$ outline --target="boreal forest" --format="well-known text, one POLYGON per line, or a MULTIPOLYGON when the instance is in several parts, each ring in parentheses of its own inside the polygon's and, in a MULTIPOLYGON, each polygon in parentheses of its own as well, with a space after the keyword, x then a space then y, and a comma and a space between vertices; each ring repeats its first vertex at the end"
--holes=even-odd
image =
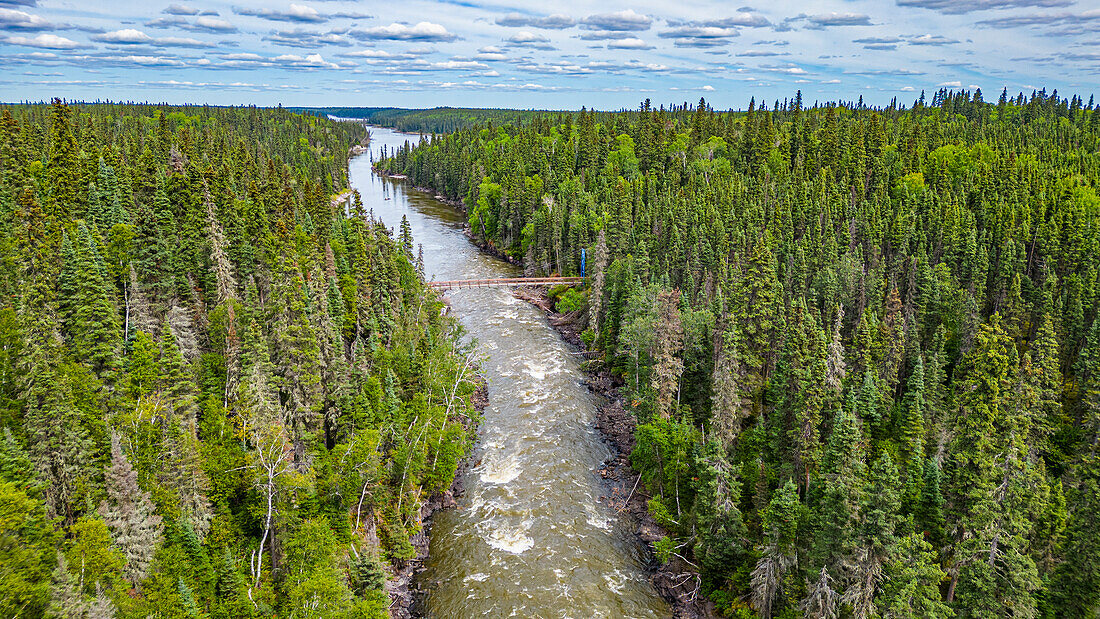
MULTIPOLYGON (((557 306, 583 322, 583 340, 600 357, 589 365, 617 375, 636 425, 631 463, 640 472, 649 512, 669 533, 654 545, 658 559, 681 557, 700 567, 702 594, 728 617, 1095 617, 1100 603, 1100 194, 1100 114, 1093 102, 1043 91, 984 101, 981 91, 940 91, 909 104, 870 109, 862 101, 808 106, 798 96, 736 113, 717 113, 704 102, 616 113, 542 114, 522 122, 487 122, 411 142, 380 165, 467 206, 471 234, 488 248, 523 262, 529 273, 587 276, 586 288, 561 294, 557 306)), ((56 281, 57 319, 11 320, 30 347, 46 323, 72 342, 88 341, 77 320, 63 267, 56 281)), ((102 393, 84 385, 110 382, 99 357, 82 358, 79 345, 63 356, 75 411, 102 393)), ((199 358, 201 393, 218 393, 205 418, 222 419, 223 354, 211 329, 210 349, 199 358)), ((67 233, 74 258, 87 249, 87 224, 67 233)), ((206 305, 214 307, 215 268, 195 266, 180 271, 208 275, 206 305)), ((110 239, 95 240, 107 272, 115 267, 110 239)), ((128 289, 121 273, 108 287, 115 304, 128 289)), ((35 405, 24 405, 24 433, 34 437, 35 405)), ((47 164, 41 200, 60 190, 47 164)), ((239 531, 254 539, 262 528, 238 515, 239 531)), ((47 509, 62 509, 46 486, 47 509)), ((107 433, 101 430, 98 453, 107 454, 107 433)), ((75 523, 101 522, 86 511, 75 523)), ((36 504, 39 495, 23 493, 18 499, 36 504)))
POLYGON ((427 497, 450 487, 477 420, 473 359, 437 295, 425 288, 408 234, 396 235, 371 216, 355 192, 347 192, 347 149, 366 137, 365 127, 276 109, 67 104, 56 99, 51 105, 8 105, 0 118, 0 616, 104 619, 114 617, 388 617, 387 580, 417 552, 409 540, 422 535, 421 508, 427 497))

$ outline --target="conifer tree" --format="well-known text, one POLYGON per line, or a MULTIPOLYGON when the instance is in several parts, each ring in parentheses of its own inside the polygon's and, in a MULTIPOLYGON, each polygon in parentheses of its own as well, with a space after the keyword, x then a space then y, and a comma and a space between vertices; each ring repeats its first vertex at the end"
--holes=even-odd
POLYGON ((29 345, 23 372, 24 378, 22 398, 26 403, 25 427, 30 453, 39 477, 47 483, 43 496, 52 516, 62 516, 69 524, 75 520, 85 493, 95 475, 93 471, 94 462, 92 442, 79 411, 73 404, 71 388, 63 367, 58 367, 56 360, 60 355, 54 341, 55 335, 49 332, 49 326, 45 324, 46 332, 40 332, 41 325, 30 332, 34 335, 29 345))
POLYGON ((843 575, 843 570, 854 555, 861 508, 864 500, 866 467, 862 434, 858 418, 848 410, 850 405, 840 410, 834 421, 833 428, 824 457, 821 473, 821 496, 815 511, 816 529, 814 554, 817 564, 832 568, 834 574, 843 575))
POLYGON ((1034 614, 1035 602, 1031 592, 1038 586, 1034 562, 1028 555, 1023 533, 1027 526, 1013 494, 1023 490, 1015 484, 1019 479, 1019 467, 1025 466, 1019 459, 1018 443, 1027 433, 1020 431, 1021 416, 1012 413, 1008 403, 1017 366, 1016 348, 1000 326, 995 314, 988 324, 982 326, 976 338, 975 347, 967 357, 965 374, 957 389, 958 410, 950 471, 950 494, 953 501, 952 516, 956 572, 948 593, 948 602, 955 601, 956 583, 959 597, 956 607, 961 616, 989 616, 993 613, 1009 616, 1034 614))
POLYGON ((713 395, 711 425, 712 433, 724 448, 728 449, 740 434, 744 420, 750 412, 741 390, 743 376, 738 357, 739 339, 736 325, 730 325, 722 334, 717 344, 719 348, 712 378, 712 391, 713 395))
POLYGON ((655 317, 652 357, 655 361, 651 387, 657 398, 657 409, 661 417, 669 419, 673 410, 673 405, 679 401, 679 386, 684 367, 683 359, 678 355, 682 353, 684 332, 679 309, 680 290, 663 290, 657 294, 657 313, 655 317))
POLYGON ((112 286, 106 276, 93 240, 86 226, 81 223, 77 228, 77 234, 73 242, 72 260, 63 265, 63 271, 62 282, 72 282, 61 290, 61 304, 65 313, 64 327, 74 355, 107 382, 113 381, 119 369, 119 358, 122 328, 117 311, 114 306, 112 286))
POLYGON ((58 552, 57 565, 52 576, 50 604, 48 610, 48 615, 60 619, 84 619, 89 608, 81 593, 78 579, 71 574, 66 557, 63 553, 58 552))
POLYGON ((939 584, 946 576, 936 561, 936 555, 931 546, 918 534, 911 534, 899 539, 894 555, 885 567, 882 590, 875 603, 879 615, 886 619, 946 619, 954 616, 952 609, 941 601, 939 584))
POLYGON ((725 455, 725 447, 710 441, 706 446, 705 468, 702 472, 700 490, 695 499, 699 527, 698 542, 694 552, 703 563, 717 568, 726 567, 738 558, 743 550, 746 532, 738 504, 741 492, 741 484, 736 471, 725 455))
POLYGON ((758 239, 743 275, 737 286, 737 304, 735 317, 741 336, 741 348, 738 357, 745 370, 745 390, 755 398, 767 378, 772 357, 772 345, 777 328, 777 321, 775 303, 779 291, 775 273, 774 257, 769 246, 769 235, 765 234, 758 239))
POLYGON ((167 396, 169 419, 175 420, 193 436, 197 430, 197 414, 198 408, 195 394, 196 390, 188 368, 169 326, 166 323, 161 332, 160 355, 160 371, 159 382, 162 390, 167 396))
POLYGON ((859 534, 859 543, 853 567, 853 578, 850 587, 844 592, 844 600, 851 605, 854 618, 863 619, 875 616, 874 602, 882 577, 883 565, 895 555, 896 532, 901 520, 901 491, 898 472, 888 453, 884 453, 872 464, 866 492, 860 509, 862 518, 859 534))
POLYGON ((774 601, 781 589, 784 574, 795 566, 797 556, 795 544, 797 530, 802 508, 798 498, 797 488, 792 480, 787 480, 786 484, 777 490, 763 515, 763 526, 766 541, 762 549, 762 555, 751 574, 750 597, 752 606, 762 617, 771 618, 774 601))
POLYGON ((137 475, 121 448, 119 435, 113 434, 111 440, 111 464, 106 473, 105 482, 108 498, 97 509, 110 530, 113 543, 121 549, 125 557, 125 575, 133 586, 140 588, 140 583, 149 575, 154 554, 163 536, 162 517, 156 514, 149 493, 142 490, 138 485, 137 475))

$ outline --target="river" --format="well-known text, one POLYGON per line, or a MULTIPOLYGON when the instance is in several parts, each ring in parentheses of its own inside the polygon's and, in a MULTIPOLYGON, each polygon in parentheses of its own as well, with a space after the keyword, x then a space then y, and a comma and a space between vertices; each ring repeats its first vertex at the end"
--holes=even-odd
MULTIPOLYGON (((428 590, 425 606, 430 617, 644 618, 670 616, 670 610, 646 578, 643 551, 629 529, 600 498, 606 493, 595 469, 612 454, 593 427, 598 399, 583 384, 578 359, 547 322, 541 310, 513 297, 508 289, 466 289, 447 292, 451 306, 468 333, 477 343, 489 392, 473 460, 457 508, 436 513, 430 537, 430 557, 420 581, 428 590)), ((361 155, 349 163, 350 184, 360 192, 365 207, 393 229, 407 215, 416 242, 423 245, 427 279, 442 280, 518 276, 518 268, 480 252, 463 234, 464 216, 455 209, 402 182, 373 175, 370 156, 361 155)), ((388 151, 418 137, 372 127, 371 151, 377 159, 384 145, 388 151)))

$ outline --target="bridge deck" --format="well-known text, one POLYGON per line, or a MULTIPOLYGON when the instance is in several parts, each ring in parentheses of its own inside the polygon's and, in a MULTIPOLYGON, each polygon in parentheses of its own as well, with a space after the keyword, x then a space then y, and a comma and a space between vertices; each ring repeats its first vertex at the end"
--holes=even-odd
POLYGON ((427 282, 429 287, 439 290, 446 290, 456 288, 476 288, 522 286, 527 285, 544 285, 579 284, 585 280, 581 277, 546 277, 542 278, 509 278, 487 279, 474 279, 427 282))

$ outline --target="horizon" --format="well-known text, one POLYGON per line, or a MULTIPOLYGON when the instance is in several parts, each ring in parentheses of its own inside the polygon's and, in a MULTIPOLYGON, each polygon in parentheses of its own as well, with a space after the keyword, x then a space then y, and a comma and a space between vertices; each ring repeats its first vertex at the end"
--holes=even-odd
POLYGON ((735 8, 708 1, 673 8, 654 1, 571 4, 566 10, 522 0, 502 4, 462 0, 413 1, 391 6, 341 0, 303 0, 299 2, 168 2, 144 5, 128 0, 94 13, 69 0, 0 0, 0 45, 11 68, 3 81, 7 98, 24 101, 70 100, 171 101, 170 105, 254 105, 261 107, 347 107, 513 109, 556 111, 634 109, 641 100, 694 103, 702 96, 717 110, 744 110, 751 98, 770 104, 801 91, 807 104, 862 99, 868 106, 909 105, 924 91, 981 89, 988 102, 1007 88, 1009 95, 1041 90, 1088 99, 1100 86, 1100 42, 1093 35, 1100 11, 1075 0, 894 0, 826 0, 807 15, 795 1, 735 8))
MULTIPOLYGON (((17 101, 0 101, 0 106, 15 106, 24 105, 37 106, 48 105, 56 99, 67 105, 118 105, 179 107, 183 108, 194 107, 278 109, 303 112, 337 110, 392 110, 412 112, 439 110, 470 111, 513 111, 537 113, 579 113, 586 110, 591 112, 613 114, 633 111, 648 102, 653 110, 696 109, 698 102, 685 101, 656 104, 646 98, 633 108, 600 109, 595 107, 561 108, 475 107, 441 105, 428 107, 354 106, 269 105, 260 105, 252 103, 235 103, 217 104, 197 102, 178 103, 166 101, 108 100, 70 100, 58 97, 52 97, 47 99, 17 101)), ((897 110, 904 111, 916 108, 921 98, 930 106, 938 93, 948 97, 961 94, 971 98, 979 90, 939 88, 929 96, 923 89, 910 105, 899 97, 885 105, 875 105, 864 102, 861 109, 883 111, 895 106, 897 110)), ((1011 106, 1021 96, 1025 102, 1035 98, 1052 98, 1057 94, 1058 100, 1069 102, 1076 98, 1082 106, 1090 109, 1095 105, 1094 96, 1090 95, 1087 104, 1081 93, 1060 93, 1055 90, 1048 93, 1046 88, 1035 89, 1029 94, 1022 91, 1014 93, 1008 92, 1007 87, 1001 91, 1007 95, 1007 101, 1011 106)), ((744 113, 753 106, 762 111, 775 111, 777 102, 785 106, 796 100, 789 96, 774 100, 771 109, 765 100, 757 101, 751 96, 749 106, 724 108, 715 107, 704 95, 702 99, 714 113, 744 113)), ((808 102, 803 100, 801 109, 813 109, 833 106, 853 108, 858 105, 857 101, 838 99, 808 102)), ((987 105, 995 105, 994 101, 985 97, 986 93, 981 92, 981 101, 987 105)), ((349 120, 363 120, 358 117, 342 118, 333 114, 328 114, 336 119, 349 120)))

